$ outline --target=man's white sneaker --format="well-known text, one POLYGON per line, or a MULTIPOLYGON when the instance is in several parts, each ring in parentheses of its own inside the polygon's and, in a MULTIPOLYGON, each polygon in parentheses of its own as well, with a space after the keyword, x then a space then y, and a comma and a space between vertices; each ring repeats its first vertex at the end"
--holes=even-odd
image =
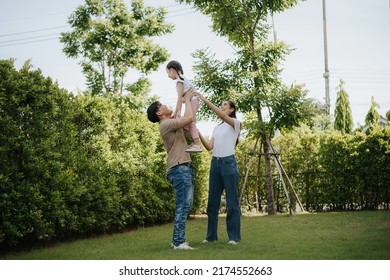
POLYGON ((206 239, 204 239, 201 243, 205 244, 210 242, 206 239))
POLYGON ((174 246, 173 249, 175 250, 192 250, 195 248, 190 247, 188 243, 186 242, 185 242, 177 246, 174 246))
MULTIPOLYGON (((170 245, 171 248, 174 248, 175 246, 172 242, 170 245)), ((190 244, 187 242, 182 243, 184 244, 184 243, 188 245, 190 244)))
POLYGON ((233 240, 231 240, 227 243, 230 245, 236 245, 239 243, 233 240))
POLYGON ((186 152, 191 152, 189 153, 194 152, 202 152, 202 147, 199 145, 191 145, 187 150, 186 148, 186 152))

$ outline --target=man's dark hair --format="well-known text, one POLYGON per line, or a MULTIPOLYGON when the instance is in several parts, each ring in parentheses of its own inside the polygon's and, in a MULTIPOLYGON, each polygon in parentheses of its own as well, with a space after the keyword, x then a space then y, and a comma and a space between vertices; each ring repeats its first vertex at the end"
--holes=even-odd
POLYGON ((157 116, 157 112, 159 109, 161 105, 162 104, 158 101, 155 101, 149 106, 147 110, 147 114, 149 121, 153 122, 154 123, 159 122, 159 117, 157 116))

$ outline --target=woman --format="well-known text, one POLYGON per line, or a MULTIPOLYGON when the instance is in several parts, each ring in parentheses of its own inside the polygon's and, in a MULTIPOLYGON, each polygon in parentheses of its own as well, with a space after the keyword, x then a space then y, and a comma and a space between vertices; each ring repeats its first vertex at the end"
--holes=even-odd
POLYGON ((194 94, 208 106, 223 122, 214 128, 211 139, 208 141, 199 133, 201 141, 207 150, 213 150, 213 156, 211 161, 209 181, 209 190, 207 210, 208 220, 208 225, 206 238, 203 243, 211 242, 219 239, 217 234, 219 210, 223 189, 226 193, 227 215, 226 219, 227 231, 229 239, 228 244, 235 245, 241 240, 240 225, 240 211, 238 195, 239 174, 236 160, 234 152, 241 129, 241 123, 236 117, 236 107, 233 102, 227 101, 223 102, 220 109, 212 103, 201 94, 196 91, 194 94))

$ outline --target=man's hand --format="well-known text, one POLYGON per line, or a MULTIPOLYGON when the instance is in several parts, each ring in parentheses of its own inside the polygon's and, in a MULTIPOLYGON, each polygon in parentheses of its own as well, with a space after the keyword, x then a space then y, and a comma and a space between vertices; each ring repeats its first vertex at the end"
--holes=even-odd
POLYGON ((194 92, 195 92, 192 87, 185 93, 184 97, 184 101, 189 100, 191 100, 192 97, 194 92))
POLYGON ((191 101, 193 90, 191 89, 189 90, 188 90, 184 96, 185 104, 185 110, 184 115, 180 118, 179 119, 179 128, 181 128, 187 125, 193 121, 193 113, 192 108, 191 101))

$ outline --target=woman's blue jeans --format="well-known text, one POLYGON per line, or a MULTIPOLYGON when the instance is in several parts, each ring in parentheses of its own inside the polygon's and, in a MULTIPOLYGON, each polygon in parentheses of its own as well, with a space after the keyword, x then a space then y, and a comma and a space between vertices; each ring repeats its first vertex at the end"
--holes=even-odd
POLYGON ((213 241, 218 239, 218 217, 222 193, 225 188, 226 195, 227 215, 226 219, 227 231, 229 240, 236 241, 241 240, 240 226, 240 217, 241 213, 240 211, 238 193, 239 177, 239 173, 236 159, 234 155, 226 157, 213 157, 211 163, 209 181, 209 190, 207 211, 208 219, 208 224, 206 240, 213 241))
POLYGON ((174 189, 176 197, 176 203, 174 221, 174 225, 172 242, 174 246, 178 246, 186 241, 186 236, 185 232, 186 228, 186 221, 193 204, 194 182, 194 174, 190 164, 183 164, 172 167, 168 170, 167 177, 168 180, 172 185, 174 189))

